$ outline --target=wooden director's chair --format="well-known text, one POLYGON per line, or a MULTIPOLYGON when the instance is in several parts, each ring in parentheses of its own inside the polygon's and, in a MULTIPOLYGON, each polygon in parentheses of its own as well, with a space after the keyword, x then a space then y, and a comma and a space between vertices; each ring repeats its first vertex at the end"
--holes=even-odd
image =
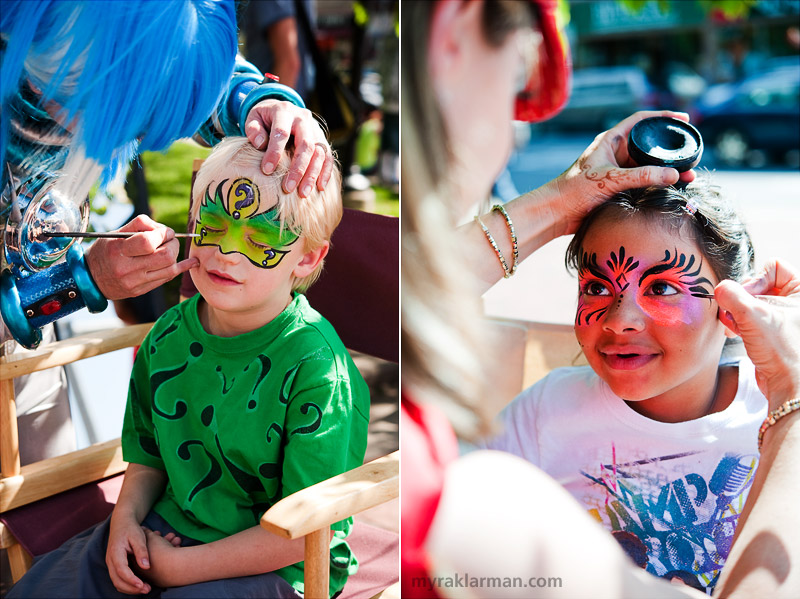
POLYGON ((542 378, 552 370, 560 367, 586 365, 586 360, 582 353, 571 325, 545 323, 498 317, 489 317, 486 324, 490 335, 500 342, 504 350, 505 375, 491 398, 487 399, 492 416, 498 414, 516 395, 542 378))
MULTIPOLYGON (((33 556, 50 551, 75 534, 106 517, 113 508, 126 466, 122 459, 119 438, 71 453, 20 467, 13 378, 141 343, 152 324, 144 324, 84 335, 45 346, 37 350, 0 358, 0 548, 7 548, 14 581, 18 580, 30 566, 33 556)), ((333 238, 325 272, 309 294, 310 302, 334 324, 347 348, 397 362, 399 353, 399 303, 398 219, 348 210, 333 238)), ((399 497, 399 452, 397 451, 285 498, 265 513, 260 524, 272 533, 291 539, 305 537, 305 596, 313 599, 328 598, 329 550, 330 524, 399 497)), ((399 535, 357 521, 348 540, 360 561, 359 572, 349 580, 341 597, 374 597, 390 586, 384 597, 399 596, 399 535)))

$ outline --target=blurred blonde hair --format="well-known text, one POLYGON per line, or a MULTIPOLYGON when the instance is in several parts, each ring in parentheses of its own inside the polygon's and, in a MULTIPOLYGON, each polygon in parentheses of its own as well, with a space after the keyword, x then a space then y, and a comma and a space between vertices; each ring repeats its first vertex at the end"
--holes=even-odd
MULTIPOLYGON (((466 250, 455 231, 457 218, 464 207, 457 196, 458 187, 448 178, 455 159, 428 71, 428 38, 436 2, 404 3, 401 19, 402 53, 401 191, 401 329, 403 385, 411 400, 437 405, 447 415, 457 435, 463 438, 472 439, 487 433, 491 419, 487 400, 497 373, 498 353, 483 330, 481 305, 466 250)), ((490 0, 484 3, 483 17, 484 35, 489 43, 499 46, 514 30, 532 24, 527 4, 508 0, 490 0)))
MULTIPOLYGON (((271 175, 265 175, 260 167, 265 153, 253 147, 246 137, 227 137, 215 147, 198 172, 193 187, 191 214, 192 223, 196 221, 206 190, 226 179, 234 180, 239 177, 246 177, 258 186, 262 201, 257 213, 267 212, 277 204, 281 230, 285 228, 299 236, 304 245, 304 252, 314 251, 328 241, 342 218, 341 177, 338 165, 334 166, 332 177, 322 192, 314 188, 308 198, 298 196, 297 189, 290 193, 285 193, 280 183, 288 171, 293 153, 289 146, 271 175)), ((303 292, 317 280, 323 269, 324 261, 309 275, 293 282, 292 290, 303 292)))

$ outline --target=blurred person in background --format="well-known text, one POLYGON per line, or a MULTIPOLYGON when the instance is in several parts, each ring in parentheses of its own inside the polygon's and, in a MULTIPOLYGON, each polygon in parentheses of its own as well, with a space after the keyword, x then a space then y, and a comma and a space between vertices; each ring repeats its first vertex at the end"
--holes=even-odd
POLYGON ((245 34, 245 52, 246 58, 264 72, 268 72, 279 77, 281 83, 293 88, 306 100, 314 85, 314 66, 310 50, 313 40, 306 39, 303 28, 298 20, 304 18, 308 20, 313 31, 315 20, 315 11, 311 0, 250 0, 246 5, 242 24, 245 34), (304 11, 304 16, 299 14, 300 9, 304 11))
MULTIPOLYGON (((503 349, 489 347, 480 325, 479 295, 503 276, 512 276, 517 263, 554 238, 574 232, 586 212, 621 190, 693 180, 695 174, 651 166, 636 168, 628 155, 626 141, 633 124, 646 117, 663 114, 687 120, 686 114, 641 111, 596 138, 580 158, 557 179, 456 230, 456 222, 486 198, 511 149, 511 118, 534 120, 548 117, 566 101, 570 68, 565 43, 555 24, 556 1, 446 0, 438 2, 405 2, 402 7, 402 252, 402 362, 403 366, 402 431, 402 597, 465 596, 458 577, 514 579, 561 577, 571 597, 705 596, 692 589, 672 586, 635 568, 614 540, 555 482, 527 462, 499 452, 476 452, 458 459, 457 438, 469 440, 487 431, 488 415, 483 400, 503 373, 503 349)), ((786 595, 798 586, 800 573, 789 565, 800 561, 799 518, 788 502, 800 492, 800 464, 791 458, 800 452, 799 401, 800 387, 800 277, 790 267, 774 261, 746 288, 726 280, 714 290, 727 322, 742 337, 771 410, 785 410, 766 431, 759 469, 717 592, 723 596, 786 595), (786 295, 779 306, 756 299, 749 294, 786 295)), ((470 596, 561 596, 564 589, 526 586, 470 586, 470 596)))

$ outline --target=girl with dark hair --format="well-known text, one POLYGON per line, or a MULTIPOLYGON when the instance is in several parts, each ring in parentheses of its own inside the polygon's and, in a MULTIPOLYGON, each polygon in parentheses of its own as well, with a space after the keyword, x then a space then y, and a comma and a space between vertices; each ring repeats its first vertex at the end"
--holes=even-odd
POLYGON ((746 228, 727 200, 703 176, 681 191, 673 187, 637 189, 620 194, 588 213, 567 249, 566 262, 579 276, 579 297, 574 329, 589 366, 559 368, 518 396, 500 415, 503 432, 486 445, 527 459, 561 482, 594 518, 601 522, 644 569, 669 579, 679 575, 700 590, 713 590, 728 554, 741 510, 753 481, 759 458, 758 431, 767 414, 767 402, 757 386, 753 365, 745 356, 723 357, 727 329, 720 320, 712 289, 723 279, 741 281, 752 273, 754 253, 746 228))
MULTIPOLYGON (((514 275, 518 263, 550 240, 575 231, 590 209, 626 189, 675 184, 680 177, 676 170, 651 166, 637 168, 628 154, 626 140, 633 124, 649 116, 666 115, 687 120, 688 115, 663 112, 637 113, 596 138, 580 158, 555 180, 494 210, 476 209, 486 198, 511 149, 511 118, 533 121, 547 118, 565 102, 569 87, 569 61, 565 38, 557 26, 558 0, 443 0, 435 2, 403 2, 401 11, 402 177, 402 360, 403 394, 401 408, 402 597, 509 597, 588 597, 699 596, 696 590, 672 586, 633 566, 611 537, 552 478, 521 458, 499 452, 481 451, 459 458, 457 439, 470 439, 488 431, 488 398, 507 367, 504 350, 490 345, 482 329, 478 296, 502 277, 514 275), (479 218, 455 232, 471 209, 479 218)), ((797 588, 799 570, 788 565, 800 561, 800 536, 787 534, 798 518, 790 503, 800 491, 797 456, 800 445, 800 419, 788 412, 766 431, 761 461, 725 572, 734 573, 717 585, 726 596, 779 595, 797 588)), ((745 288, 731 281, 706 286, 725 313, 730 312, 742 337, 772 411, 786 409, 800 392, 800 275, 775 260, 745 288), (784 305, 776 307, 748 294, 783 295, 784 305)), ((711 313, 714 300, 691 298, 711 313)), ((690 182, 695 176, 690 170, 680 180, 690 182)))

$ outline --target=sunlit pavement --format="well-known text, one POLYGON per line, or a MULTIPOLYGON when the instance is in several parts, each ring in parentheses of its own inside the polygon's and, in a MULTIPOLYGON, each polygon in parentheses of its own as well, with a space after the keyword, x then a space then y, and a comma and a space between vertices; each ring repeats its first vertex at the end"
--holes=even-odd
MULTIPOLYGON (((745 219, 755 247, 757 268, 771 257, 781 257, 800 269, 800 173, 784 168, 782 170, 714 171, 714 180, 734 201, 745 219)), ((573 323, 577 294, 577 280, 567 272, 564 263, 564 254, 570 238, 565 237, 553 241, 522 263, 515 277, 500 282, 484 296, 485 311, 490 315, 567 324, 573 323)), ((570 165, 591 141, 592 137, 576 135, 562 137, 550 136, 535 137, 529 145, 509 162, 509 171, 518 190, 522 192, 539 185, 556 176, 570 165)), ((704 160, 701 166, 712 166, 711 160, 704 160)))

